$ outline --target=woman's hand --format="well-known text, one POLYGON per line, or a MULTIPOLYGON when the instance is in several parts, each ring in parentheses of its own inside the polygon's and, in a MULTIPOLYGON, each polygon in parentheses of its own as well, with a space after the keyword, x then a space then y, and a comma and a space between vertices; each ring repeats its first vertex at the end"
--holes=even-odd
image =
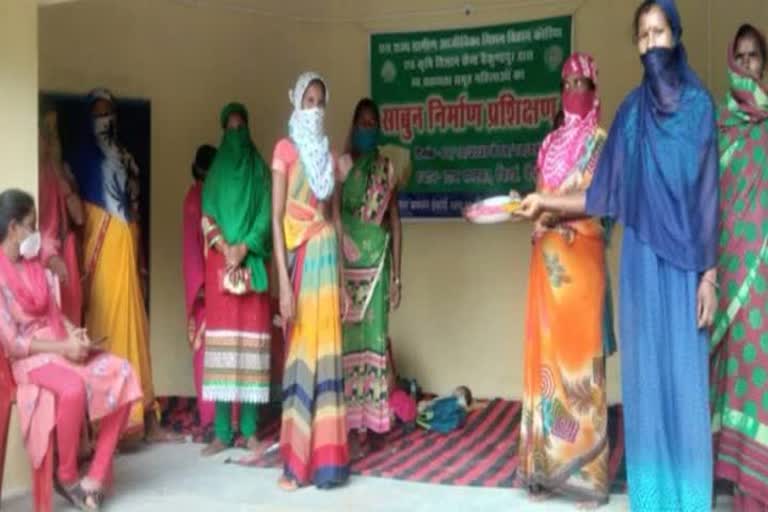
POLYGON ((57 256, 53 256, 48 260, 47 268, 56 275, 59 280, 61 284, 66 285, 69 281, 69 273, 67 269, 66 265, 64 261, 61 257, 57 256))
POLYGON ((90 348, 90 340, 85 340, 75 335, 70 335, 64 343, 62 350, 62 356, 74 363, 82 363, 88 355, 90 348))
POLYGON ((400 305, 401 301, 401 282, 399 278, 393 276, 391 280, 390 287, 390 295, 389 299, 390 303, 390 311, 394 311, 398 309, 400 305))
POLYGON ((544 197, 537 193, 531 193, 522 200, 520 208, 514 213, 525 218, 533 220, 537 219, 540 216, 544 209, 544 197))
POLYGON ((284 326, 295 318, 295 301, 290 281, 287 283, 281 283, 280 288, 280 314, 284 326))
POLYGON ((715 280, 705 275, 701 278, 698 289, 697 296, 697 324, 699 329, 710 328, 712 327, 717 306, 716 287, 715 280))
POLYGON ((348 314, 351 307, 352 301, 346 288, 343 284, 340 288, 340 298, 341 318, 343 322, 348 314))
POLYGON ((235 245, 228 246, 224 254, 225 256, 227 268, 230 269, 236 268, 240 266, 244 260, 247 254, 248 250, 246 244, 239 244, 235 245))

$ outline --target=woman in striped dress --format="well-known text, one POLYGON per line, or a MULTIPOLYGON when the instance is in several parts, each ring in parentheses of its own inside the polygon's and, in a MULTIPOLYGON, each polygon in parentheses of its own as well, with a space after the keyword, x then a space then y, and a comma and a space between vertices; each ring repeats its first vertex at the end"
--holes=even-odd
POLYGON ((283 406, 280 447, 285 469, 279 484, 285 491, 312 484, 320 488, 330 488, 344 483, 348 477, 348 451, 343 389, 341 312, 340 307, 338 239, 331 212, 331 198, 334 187, 334 161, 324 131, 323 121, 328 92, 324 79, 313 73, 303 73, 289 96, 294 108, 289 124, 290 136, 277 142, 273 158, 273 236, 280 294, 280 313, 286 329, 288 350, 283 381, 283 406))

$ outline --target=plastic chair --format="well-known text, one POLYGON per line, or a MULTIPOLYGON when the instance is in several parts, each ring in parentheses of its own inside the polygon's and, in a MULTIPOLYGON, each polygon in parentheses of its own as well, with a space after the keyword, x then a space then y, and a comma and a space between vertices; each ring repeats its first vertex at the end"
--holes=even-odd
MULTIPOLYGON (((11 409, 15 401, 16 387, 9 362, 2 350, 0 350, 0 499, 2 495, 2 484, 6 454, 7 440, 11 414, 11 409)), ((50 439, 48 451, 39 469, 33 469, 33 496, 35 512, 52 512, 54 439, 50 439)))

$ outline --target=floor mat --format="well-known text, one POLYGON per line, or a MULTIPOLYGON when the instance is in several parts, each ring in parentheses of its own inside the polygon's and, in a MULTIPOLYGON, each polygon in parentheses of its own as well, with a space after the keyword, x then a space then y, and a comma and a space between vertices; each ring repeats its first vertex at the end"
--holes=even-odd
MULTIPOLYGON (((510 488, 514 486, 518 461, 517 450, 521 417, 521 402, 496 399, 471 412, 463 429, 447 434, 440 434, 419 429, 408 433, 402 425, 397 427, 385 437, 377 449, 352 465, 353 474, 435 484, 510 488)), ((212 438, 212 427, 203 428, 199 426, 194 398, 161 398, 164 425, 184 434, 196 442, 209 442, 212 438)), ((610 406, 608 424, 610 448, 609 469, 614 493, 625 492, 626 485, 621 405, 610 406)), ((271 405, 262 407, 259 439, 273 448, 279 437, 279 405, 271 405)), ((280 463, 278 450, 273 450, 259 458, 248 457, 230 462, 260 467, 278 467, 280 463)), ((237 430, 237 410, 233 415, 233 427, 237 430)), ((237 446, 244 446, 243 439, 236 439, 237 446)))

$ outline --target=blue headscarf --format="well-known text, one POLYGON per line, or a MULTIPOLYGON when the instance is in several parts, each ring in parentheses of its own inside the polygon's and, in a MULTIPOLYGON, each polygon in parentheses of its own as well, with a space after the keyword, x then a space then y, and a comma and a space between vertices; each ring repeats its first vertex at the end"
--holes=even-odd
POLYGON ((132 200, 125 177, 120 178, 113 172, 106 172, 106 165, 107 157, 99 145, 95 131, 91 110, 95 102, 99 100, 105 100, 115 105, 115 100, 111 92, 105 89, 95 89, 89 93, 86 108, 82 116, 79 142, 70 164, 78 184, 80 194, 83 200, 106 210, 111 214, 119 216, 127 220, 131 220, 132 210, 131 204, 132 200))
POLYGON ((716 266, 718 226, 718 161, 714 103, 695 72, 688 65, 686 51, 681 41, 682 31, 679 13, 673 0, 656 0, 656 4, 663 10, 672 30, 676 44, 674 48, 657 48, 650 50, 641 58, 645 71, 642 83, 628 95, 618 111, 586 197, 586 208, 590 215, 612 217, 633 230, 657 255, 684 270, 703 271, 716 266))

